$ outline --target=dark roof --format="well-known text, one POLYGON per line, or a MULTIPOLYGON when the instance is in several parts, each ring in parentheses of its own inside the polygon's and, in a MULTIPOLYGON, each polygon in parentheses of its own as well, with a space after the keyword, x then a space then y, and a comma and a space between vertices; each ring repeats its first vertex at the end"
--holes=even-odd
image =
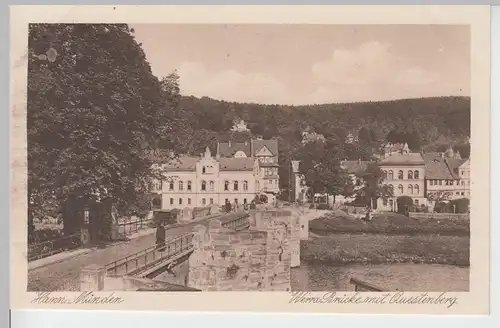
POLYGON ((422 155, 425 163, 425 179, 454 179, 454 177, 450 171, 450 169, 447 164, 444 158, 438 153, 430 153, 422 155))
POLYGON ((196 169, 196 165, 197 161, 201 158, 198 157, 184 156, 177 158, 167 163, 163 166, 166 171, 195 171, 196 169))
POLYGON ((344 161, 341 163, 342 167, 350 173, 355 174, 366 171, 367 168, 369 164, 374 162, 368 161, 355 161, 349 160, 351 161, 344 161))
POLYGON ((252 171, 255 163, 253 159, 249 158, 220 158, 219 162, 220 164, 220 171, 252 171))
POLYGON ((252 139, 252 147, 253 155, 255 156, 264 146, 268 148, 269 150, 273 155, 274 156, 278 156, 278 140, 274 139, 264 140, 252 139))
POLYGON ((460 178, 459 173, 459 167, 467 161, 467 159, 457 159, 453 158, 451 159, 447 158, 446 161, 448 167, 452 175, 455 179, 459 179, 460 178))
POLYGON ((250 142, 242 142, 244 143, 236 142, 219 142, 218 145, 218 152, 221 157, 232 157, 239 151, 243 151, 249 158, 251 155, 251 149, 250 142))
POLYGON ((425 163, 420 153, 407 153, 403 154, 394 154, 384 159, 379 162, 379 165, 383 166, 388 165, 424 165, 425 163))

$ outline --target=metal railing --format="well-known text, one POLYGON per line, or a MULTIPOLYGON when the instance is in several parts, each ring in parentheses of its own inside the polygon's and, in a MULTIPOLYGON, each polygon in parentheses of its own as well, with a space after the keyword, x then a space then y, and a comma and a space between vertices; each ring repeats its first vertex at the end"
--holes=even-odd
POLYGON ((166 241, 163 245, 157 245, 153 246, 110 263, 105 266, 108 273, 119 276, 120 275, 131 275, 150 267, 159 262, 168 259, 170 259, 182 253, 190 251, 193 247, 192 243, 193 233, 187 233, 178 236, 166 241))
POLYGON ((137 220, 129 222, 121 223, 118 224, 118 234, 126 236, 144 229, 148 228, 153 221, 154 220, 150 219, 148 220, 137 220))
POLYGON ((245 216, 237 216, 223 223, 222 224, 223 227, 236 230, 236 231, 245 229, 249 227, 250 225, 249 216, 247 215, 243 215, 245 216))
POLYGON ((73 234, 42 242, 34 244, 28 245, 28 262, 40 259, 60 253, 68 250, 75 249, 81 247, 81 239, 80 232, 78 232, 73 234))
POLYGON ((368 283, 353 277, 350 280, 350 284, 353 284, 356 292, 360 292, 364 291, 371 292, 381 292, 384 290, 383 289, 377 286, 368 283))

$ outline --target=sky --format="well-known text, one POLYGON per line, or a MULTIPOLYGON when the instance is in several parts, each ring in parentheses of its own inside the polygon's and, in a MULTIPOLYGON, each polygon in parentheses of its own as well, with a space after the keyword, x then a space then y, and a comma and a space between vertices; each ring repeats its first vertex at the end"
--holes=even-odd
POLYGON ((470 27, 463 25, 279 25, 244 24, 240 25, 208 24, 131 24, 137 41, 141 43, 154 74, 160 78, 176 70, 180 77, 180 86, 182 95, 204 96, 227 101, 296 105, 366 101, 373 101, 436 96, 470 96, 470 27))

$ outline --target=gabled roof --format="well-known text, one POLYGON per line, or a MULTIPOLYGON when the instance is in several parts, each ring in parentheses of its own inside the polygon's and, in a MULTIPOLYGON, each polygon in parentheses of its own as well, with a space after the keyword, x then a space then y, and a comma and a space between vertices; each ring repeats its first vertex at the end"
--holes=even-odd
POLYGON ((425 163, 425 179, 436 179, 440 180, 447 179, 455 179, 447 164, 445 159, 438 153, 428 153, 423 155, 425 163))
POLYGON ((220 158, 219 162, 220 164, 220 171, 252 171, 254 167, 255 162, 253 159, 249 158, 220 158))
POLYGON ((394 154, 384 159, 379 162, 379 165, 383 166, 390 165, 424 165, 425 163, 420 153, 407 153, 403 154, 394 154))
POLYGON ((250 142, 219 142, 218 145, 218 152, 221 157, 232 157, 239 151, 243 151, 249 158, 251 155, 251 149, 250 142))
POLYGON ((163 167, 166 171, 195 171, 196 169, 196 164, 198 160, 199 162, 199 157, 186 156, 182 156, 182 157, 177 158, 168 162, 168 163, 164 164, 163 167))
POLYGON ((447 166, 448 166, 451 173, 455 179, 459 179, 460 178, 459 173, 459 169, 461 165, 467 161, 467 159, 458 159, 452 158, 454 159, 446 159, 447 166))
POLYGON ((278 156, 278 140, 274 139, 264 140, 253 139, 251 140, 252 146, 253 156, 257 156, 256 155, 264 146, 268 148, 268 149, 273 155, 274 156, 278 156))
POLYGON ((374 163, 371 161, 355 161, 352 160, 348 161, 343 161, 341 164, 342 168, 344 168, 349 173, 353 174, 357 174, 366 171, 367 168, 370 163, 374 163))

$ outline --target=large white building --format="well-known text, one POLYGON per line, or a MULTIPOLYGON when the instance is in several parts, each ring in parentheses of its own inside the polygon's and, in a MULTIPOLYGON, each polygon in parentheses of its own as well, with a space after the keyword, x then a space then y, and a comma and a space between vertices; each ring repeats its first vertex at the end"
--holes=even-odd
POLYGON ((164 180, 153 182, 153 192, 161 194, 161 209, 166 209, 207 206, 212 204, 223 205, 228 202, 232 204, 249 204, 261 190, 261 180, 259 162, 256 158, 239 157, 225 158, 217 155, 213 158, 208 147, 201 157, 192 157, 184 156, 162 165, 164 180))
POLYGON ((268 203, 275 203, 277 194, 280 192, 279 183, 279 175, 278 171, 279 167, 278 158, 278 141, 275 139, 263 140, 261 137, 244 142, 219 142, 217 148, 217 154, 219 154, 221 158, 231 159, 231 158, 251 160, 257 160, 258 162, 260 182, 259 185, 258 192, 265 194, 268 200, 268 203))

